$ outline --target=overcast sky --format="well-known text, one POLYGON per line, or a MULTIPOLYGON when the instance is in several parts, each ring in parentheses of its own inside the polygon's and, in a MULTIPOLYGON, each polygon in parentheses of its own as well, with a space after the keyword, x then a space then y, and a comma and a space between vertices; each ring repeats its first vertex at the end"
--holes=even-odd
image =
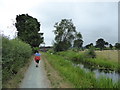
POLYGON ((61 19, 72 19, 73 22, 76 27, 76 30, 81 33, 83 37, 84 45, 91 43, 94 43, 94 46, 97 39, 102 38, 106 41, 114 45, 117 41, 118 43, 118 5, 117 0, 104 0, 105 2, 102 0, 92 0, 88 2, 85 0, 83 2, 76 0, 32 0, 0 0, 0 13, 1 11, 0 18, 0 29, 2 32, 2 33, 11 38, 14 38, 16 29, 12 24, 16 22, 15 21, 16 15, 23 14, 28 14, 33 17, 39 19, 37 20, 41 23, 40 32, 43 32, 44 34, 45 41, 46 45, 52 45, 52 43, 54 39, 54 34, 53 32, 55 23, 61 21, 61 19), (112 2, 115 1, 117 2, 112 2))

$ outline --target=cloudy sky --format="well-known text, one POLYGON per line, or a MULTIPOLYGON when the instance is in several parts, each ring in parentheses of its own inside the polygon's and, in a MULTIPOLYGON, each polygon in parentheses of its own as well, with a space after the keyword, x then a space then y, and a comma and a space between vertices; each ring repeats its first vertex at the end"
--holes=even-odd
POLYGON ((16 15, 23 14, 28 14, 38 19, 39 22, 41 23, 40 32, 43 32, 44 34, 45 41, 46 45, 52 45, 52 43, 54 39, 54 34, 53 32, 55 23, 61 21, 61 19, 72 19, 73 22, 76 27, 76 30, 81 33, 83 37, 84 45, 91 43, 91 42, 95 44, 96 40, 100 38, 102 38, 106 41, 114 45, 118 40, 118 0, 89 0, 89 3, 88 0, 0 0, 0 13, 1 11, 0 18, 0 29, 4 35, 8 36, 11 38, 15 37, 16 28, 14 27, 13 23, 15 23, 15 21, 16 15))

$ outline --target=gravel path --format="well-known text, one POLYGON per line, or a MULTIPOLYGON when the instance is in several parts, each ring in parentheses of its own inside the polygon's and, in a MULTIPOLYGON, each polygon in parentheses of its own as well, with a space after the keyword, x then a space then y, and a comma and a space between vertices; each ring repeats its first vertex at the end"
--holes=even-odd
POLYGON ((35 63, 33 60, 32 62, 28 69, 22 82, 20 85, 20 88, 50 88, 50 82, 47 77, 44 65, 44 61, 42 59, 39 63, 39 67, 35 67, 35 63))

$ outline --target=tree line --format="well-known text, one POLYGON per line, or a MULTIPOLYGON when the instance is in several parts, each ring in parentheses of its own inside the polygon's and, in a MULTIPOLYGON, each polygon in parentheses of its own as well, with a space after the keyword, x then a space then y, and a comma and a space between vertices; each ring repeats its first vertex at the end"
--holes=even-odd
POLYGON ((61 21, 56 23, 54 27, 55 27, 54 33, 55 35, 54 50, 57 51, 62 51, 66 50, 70 48, 75 48, 79 50, 88 49, 92 47, 97 48, 101 50, 106 49, 113 49, 113 47, 116 49, 120 49, 120 43, 115 43, 114 47, 112 44, 110 44, 107 42, 102 38, 101 38, 96 41, 96 45, 94 47, 93 43, 91 43, 87 45, 84 47, 83 46, 83 41, 84 43, 82 36, 82 34, 81 33, 76 31, 76 27, 74 25, 72 21, 72 19, 62 19, 61 21))
MULTIPOLYGON (((80 32, 77 32, 76 28, 72 21, 72 19, 63 19, 59 22, 56 22, 54 26, 55 30, 53 30, 53 31, 55 35, 55 37, 53 45, 54 51, 58 52, 59 51, 63 51, 67 50, 71 48, 75 48, 79 50, 82 49, 90 49, 88 48, 93 47, 100 49, 100 50, 107 49, 109 46, 109 49, 114 49, 112 48, 119 49, 120 49, 120 43, 115 43, 115 45, 110 44, 107 42, 102 38, 101 38, 96 41, 96 45, 94 46, 92 42, 84 47, 83 46, 83 41, 84 43, 82 35, 80 32)), ((16 21, 15 25, 17 29, 18 33, 18 38, 27 43, 30 44, 33 50, 38 47, 40 47, 38 46, 44 42, 44 40, 43 33, 37 33, 40 31, 40 27, 41 25, 36 18, 34 18, 31 16, 27 14, 20 14, 22 15, 17 15, 16 17, 16 21)))
POLYGON ((88 49, 92 47, 99 48, 97 49, 104 50, 108 50, 106 49, 110 50, 115 49, 120 49, 120 43, 115 43, 114 47, 112 44, 111 44, 107 42, 102 38, 101 38, 96 41, 96 45, 93 45, 93 43, 91 43, 85 46, 84 48, 88 49))

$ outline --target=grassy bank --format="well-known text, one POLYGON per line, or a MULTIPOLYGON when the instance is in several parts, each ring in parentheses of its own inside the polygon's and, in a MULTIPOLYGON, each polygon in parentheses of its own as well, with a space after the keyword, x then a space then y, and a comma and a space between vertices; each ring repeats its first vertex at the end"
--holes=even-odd
POLYGON ((106 60, 109 58, 105 58, 101 56, 102 57, 98 56, 100 57, 97 56, 96 58, 88 58, 85 53, 86 52, 78 52, 80 53, 71 51, 64 51, 66 52, 62 52, 56 53, 61 56, 62 56, 67 59, 80 63, 86 64, 91 66, 95 68, 106 70, 112 70, 119 71, 120 69, 120 64, 119 66, 118 62, 117 62, 110 60, 106 60))
POLYGON ((94 74, 90 72, 86 72, 78 67, 77 66, 75 67, 73 66, 71 61, 67 60, 60 56, 56 55, 52 55, 48 53, 44 53, 44 55, 50 64, 59 72, 61 76, 63 76, 64 79, 69 81, 70 82, 74 85, 73 88, 116 88, 118 87, 118 83, 113 83, 112 80, 104 77, 101 77, 101 79, 97 80, 94 75, 94 74))
POLYGON ((70 82, 65 80, 55 68, 53 68, 53 67, 46 58, 44 54, 42 54, 42 60, 44 61, 45 65, 45 69, 47 73, 47 76, 50 81, 51 85, 51 88, 72 88, 73 86, 70 82))

